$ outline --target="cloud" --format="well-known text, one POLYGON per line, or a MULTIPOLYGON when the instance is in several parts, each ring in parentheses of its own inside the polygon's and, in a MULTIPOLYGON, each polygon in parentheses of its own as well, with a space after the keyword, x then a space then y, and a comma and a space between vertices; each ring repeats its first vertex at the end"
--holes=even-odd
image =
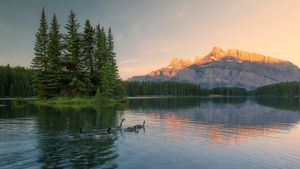
POLYGON ((171 51, 173 48, 172 48, 168 47, 170 48, 165 48, 161 49, 162 54, 163 53, 171 51))
POLYGON ((144 67, 138 66, 132 67, 124 66, 120 66, 119 68, 119 72, 122 79, 125 80, 133 76, 140 75, 144 75, 152 71, 157 69, 157 67, 155 66, 142 66, 144 67))
MULTIPOLYGON (((161 45, 157 44, 159 45, 155 45, 143 48, 144 49, 139 50, 139 53, 144 54, 160 54, 167 53, 173 51, 181 46, 183 45, 177 44, 172 44, 172 47, 164 47, 162 48, 157 46, 163 46, 161 45)), ((167 45, 162 45, 165 46, 169 46, 167 45)))
POLYGON ((138 43, 138 48, 141 53, 162 53, 169 52, 178 48, 182 47, 184 44, 179 42, 175 42, 171 40, 165 39, 140 39, 138 43))
POLYGON ((136 58, 127 60, 120 61, 121 66, 122 65, 131 63, 135 63, 141 60, 142 59, 136 58))

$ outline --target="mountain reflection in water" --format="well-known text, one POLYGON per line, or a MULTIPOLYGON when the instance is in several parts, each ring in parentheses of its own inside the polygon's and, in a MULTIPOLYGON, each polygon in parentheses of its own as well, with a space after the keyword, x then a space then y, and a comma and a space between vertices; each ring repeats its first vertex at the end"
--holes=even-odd
POLYGON ((7 101, 0 101, 0 104, 9 105, 0 109, 0 167, 5 168, 122 168, 128 169, 143 168, 198 168, 263 168, 267 169, 280 168, 289 168, 293 169, 300 168, 300 148, 300 123, 299 99, 290 100, 257 98, 249 100, 245 98, 222 98, 208 99, 187 97, 188 98, 131 99, 127 105, 104 108, 97 107, 83 108, 67 108, 39 107, 29 104, 19 106, 7 101), (89 137, 71 140, 68 136, 79 133, 79 128, 83 128, 84 135, 91 135, 102 129, 118 125, 122 118, 126 118, 122 127, 128 127, 146 121, 145 131, 141 130, 137 133, 119 132, 113 138, 105 140, 94 140, 89 137))

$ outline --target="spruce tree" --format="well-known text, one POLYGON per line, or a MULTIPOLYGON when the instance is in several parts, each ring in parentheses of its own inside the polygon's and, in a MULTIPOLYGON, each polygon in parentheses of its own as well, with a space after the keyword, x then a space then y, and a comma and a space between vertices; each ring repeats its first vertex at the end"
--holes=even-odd
POLYGON ((110 27, 109 27, 107 39, 107 48, 108 58, 111 65, 111 68, 112 78, 116 80, 117 79, 119 78, 118 72, 118 68, 116 64, 116 58, 115 60, 116 55, 114 51, 114 42, 112 32, 110 27))
POLYGON ((83 59, 84 69, 83 69, 85 73, 84 76, 84 82, 86 83, 88 91, 87 92, 91 95, 95 95, 96 91, 94 88, 94 85, 98 85, 96 83, 97 80, 96 77, 96 73, 95 71, 96 67, 95 44, 95 33, 94 29, 91 25, 89 20, 86 20, 83 34, 82 35, 82 55, 83 59))
POLYGON ((79 95, 83 93, 86 89, 83 86, 82 78, 83 66, 81 62, 82 62, 80 43, 80 34, 78 30, 80 26, 75 17, 76 17, 75 13, 71 10, 68 19, 67 23, 65 27, 67 31, 66 35, 64 37, 64 64, 67 71, 65 74, 64 82, 65 86, 66 94, 69 95, 79 95))
POLYGON ((97 25, 96 30, 96 66, 97 82, 98 82, 96 86, 97 86, 98 90, 97 90, 100 95, 109 95, 110 92, 111 94, 109 83, 109 70, 110 66, 108 63, 108 58, 106 42, 106 36, 105 31, 103 27, 101 29, 100 25, 97 25))
POLYGON ((90 76, 94 74, 95 68, 95 42, 94 29, 91 25, 89 20, 86 20, 83 34, 82 35, 82 53, 85 70, 90 76))
POLYGON ((49 59, 49 69, 45 72, 47 77, 47 84, 45 84, 47 92, 46 98, 47 97, 53 97, 58 95, 60 91, 61 86, 61 82, 62 76, 61 78, 62 68, 62 64, 61 60, 62 52, 61 35, 59 31, 59 25, 57 21, 56 15, 54 14, 52 19, 51 26, 49 33, 48 57, 49 59))
POLYGON ((67 31, 66 35, 64 37, 65 57, 65 59, 66 69, 74 75, 72 76, 79 76, 82 67, 80 65, 81 58, 80 49, 80 34, 78 31, 78 30, 80 26, 75 17, 76 17, 76 15, 71 9, 70 14, 68 17, 68 20, 66 25, 65 28, 67 31))
POLYGON ((38 95, 44 97, 42 96, 46 94, 44 90, 45 88, 43 84, 45 84, 47 79, 45 76, 44 72, 48 69, 48 61, 49 63, 48 56, 48 40, 49 42, 48 35, 48 28, 45 10, 43 7, 40 21, 40 25, 38 31, 35 36, 36 36, 36 39, 34 47, 35 52, 35 56, 32 61, 32 67, 35 71, 34 78, 34 85, 38 95))
POLYGON ((35 35, 36 37, 36 41, 34 47, 35 52, 35 56, 32 61, 32 68, 40 70, 45 70, 47 66, 47 55, 48 37, 48 29, 47 20, 45 14, 45 10, 43 7, 40 21, 40 25, 38 31, 35 35))
POLYGON ((108 61, 107 65, 109 66, 108 70, 109 76, 108 74, 109 87, 111 88, 110 90, 115 97, 118 92, 119 89, 120 91, 121 84, 116 84, 120 82, 118 79, 119 79, 117 63, 116 65, 116 58, 115 60, 116 55, 114 51, 114 42, 111 28, 109 26, 108 33, 106 42, 107 57, 108 61))

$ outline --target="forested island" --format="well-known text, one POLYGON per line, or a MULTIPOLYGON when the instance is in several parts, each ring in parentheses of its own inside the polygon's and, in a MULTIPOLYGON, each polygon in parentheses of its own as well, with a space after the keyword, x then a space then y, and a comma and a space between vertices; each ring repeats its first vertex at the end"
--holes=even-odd
POLYGON ((60 25, 55 14, 53 16, 49 27, 46 16, 45 11, 43 8, 40 20, 40 25, 36 35, 36 39, 34 47, 35 52, 35 56, 32 61, 33 85, 37 95, 40 98, 46 99, 58 97, 94 97, 96 94, 100 96, 115 98, 124 96, 125 92, 118 74, 118 69, 116 63, 114 48, 114 42, 111 28, 109 27, 107 31, 101 25, 92 26, 89 20, 86 20, 83 28, 83 32, 79 32, 80 25, 76 19, 76 14, 71 10, 64 28, 64 34, 61 34, 60 25))

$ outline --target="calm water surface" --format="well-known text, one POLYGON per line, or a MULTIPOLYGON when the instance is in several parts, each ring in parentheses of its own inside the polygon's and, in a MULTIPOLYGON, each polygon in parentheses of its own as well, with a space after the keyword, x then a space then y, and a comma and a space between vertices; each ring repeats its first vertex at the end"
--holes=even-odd
POLYGON ((47 107, 37 107, 29 104, 21 106, 14 104, 10 101, 0 101, 0 105, 8 105, 4 107, 0 106, 0 168, 102 168, 139 169, 156 168, 173 169, 192 168, 239 169, 243 168, 274 169, 278 168, 291 169, 300 169, 300 101, 296 99, 262 99, 248 100, 239 98, 233 99, 220 99, 179 98, 165 99, 131 99, 128 104, 110 108, 58 109, 47 107), (140 124, 146 119, 145 129, 138 132, 119 132, 112 138, 104 140, 94 140, 88 135, 92 135, 101 129, 117 125, 125 117, 124 127, 140 124), (79 139, 70 139, 71 135, 78 133, 82 126, 85 137, 79 139))

